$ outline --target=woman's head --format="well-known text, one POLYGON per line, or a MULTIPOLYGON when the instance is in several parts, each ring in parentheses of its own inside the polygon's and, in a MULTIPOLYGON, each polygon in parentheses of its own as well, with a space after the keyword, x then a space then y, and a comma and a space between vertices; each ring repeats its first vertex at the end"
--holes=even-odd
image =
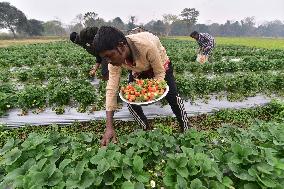
POLYGON ((76 38, 78 35, 78 33, 76 32, 72 32, 70 35, 70 39, 74 44, 76 39, 76 38))
POLYGON ((87 46, 91 46, 94 38, 98 30, 98 28, 96 27, 87 27, 82 30, 81 30, 79 34, 76 32, 72 32, 70 35, 70 40, 74 43, 84 47, 87 46))
POLYGON ((101 56, 102 57, 108 59, 108 60, 111 64, 119 66, 120 65, 124 62, 125 62, 125 59, 129 56, 130 52, 125 35, 119 30, 113 27, 107 26, 102 26, 98 31, 94 39, 93 44, 95 48, 95 52, 101 56))
POLYGON ((81 33, 79 34, 81 43, 86 44, 88 43, 90 46, 92 43, 94 38, 97 33, 98 29, 98 27, 87 27, 79 32, 81 33))
POLYGON ((191 37, 197 40, 199 36, 199 33, 197 31, 193 31, 190 35, 191 37))

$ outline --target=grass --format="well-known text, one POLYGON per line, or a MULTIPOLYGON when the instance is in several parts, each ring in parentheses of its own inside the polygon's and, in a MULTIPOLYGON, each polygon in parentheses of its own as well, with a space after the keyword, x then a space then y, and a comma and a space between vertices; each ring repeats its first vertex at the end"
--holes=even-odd
MULTIPOLYGON (((271 38, 251 37, 216 37, 216 42, 217 44, 234 45, 242 45, 252 47, 262 48, 273 49, 284 49, 284 38, 271 38)), ((193 41, 193 39, 187 36, 178 36, 174 37, 167 37, 173 39, 185 40, 189 40, 193 41)))
POLYGON ((46 37, 40 37, 24 39, 18 39, 0 40, 0 48, 3 47, 13 46, 20 45, 32 44, 41 43, 47 43, 57 41, 61 41, 67 39, 63 37, 44 36, 46 37))

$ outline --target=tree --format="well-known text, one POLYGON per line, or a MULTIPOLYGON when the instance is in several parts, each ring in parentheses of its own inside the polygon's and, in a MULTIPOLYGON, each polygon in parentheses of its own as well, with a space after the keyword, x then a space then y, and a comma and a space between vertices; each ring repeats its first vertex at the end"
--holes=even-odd
POLYGON ((130 30, 136 27, 135 23, 137 22, 137 18, 134 16, 130 16, 128 24, 128 30, 130 30))
POLYGON ((216 36, 220 35, 220 25, 217 23, 211 23, 213 24, 209 25, 209 33, 214 36, 216 36))
POLYGON ((171 33, 169 34, 174 35, 186 35, 188 34, 188 30, 187 25, 184 21, 180 20, 178 20, 174 22, 173 21, 172 26, 171 33))
POLYGON ((25 27, 27 24, 27 19, 24 13, 8 3, 9 2, 0 2, 0 28, 8 29, 13 33, 14 39, 16 36, 16 31, 21 32, 19 31, 24 30, 26 29, 25 27))
POLYGON ((171 29, 172 23, 178 20, 178 16, 177 15, 169 14, 164 14, 163 17, 163 21, 165 24, 165 32, 167 37, 171 31, 171 29))
POLYGON ((188 31, 190 31, 190 28, 197 22, 197 18, 199 15, 199 11, 198 11, 194 8, 186 8, 181 12, 181 16, 185 22, 186 22, 188 31))
POLYGON ((31 36, 39 36, 43 34, 44 28, 43 26, 43 22, 35 19, 31 19, 29 20, 28 21, 28 28, 27 33, 31 36))
POLYGON ((243 32, 243 35, 250 36, 252 36, 255 31, 256 27, 255 29, 255 18, 253 17, 247 17, 242 20, 241 21, 242 28, 243 32))
POLYGON ((273 20, 275 21, 267 22, 257 28, 258 31, 256 32, 262 36, 267 36, 280 37, 284 37, 284 23, 283 23, 279 20, 273 20))
POLYGON ((99 18, 99 16, 95 21, 95 26, 99 28, 104 25, 108 25, 107 24, 103 18, 99 18))
POLYGON ((124 30, 125 26, 125 25, 121 19, 120 17, 116 17, 115 20, 114 18, 111 24, 112 26, 119 29, 120 30, 124 30))
POLYGON ((59 36, 66 35, 66 32, 64 28, 63 27, 61 22, 57 20, 51 20, 53 21, 48 21, 43 24, 44 30, 44 34, 47 35, 52 35, 59 36))
POLYGON ((81 23, 77 23, 74 25, 69 25, 68 28, 69 32, 75 32, 79 33, 84 27, 81 23))
POLYGON ((99 15, 94 12, 88 12, 86 13, 85 13, 83 17, 84 19, 84 23, 85 27, 91 27, 96 26, 96 20, 98 16, 99 15))
POLYGON ((145 24, 144 27, 146 30, 151 31, 153 30, 153 26, 156 21, 155 20, 151 20, 151 21, 145 24))
POLYGON ((209 26, 204 24, 197 24, 193 26, 193 30, 203 33, 209 33, 209 26))
POLYGON ((153 32, 158 33, 156 34, 161 35, 165 33, 165 24, 160 20, 159 20, 153 23, 153 32))
POLYGON ((82 25, 83 25, 84 20, 84 16, 82 14, 78 14, 77 16, 76 14, 76 17, 74 21, 76 24, 79 23, 82 25))

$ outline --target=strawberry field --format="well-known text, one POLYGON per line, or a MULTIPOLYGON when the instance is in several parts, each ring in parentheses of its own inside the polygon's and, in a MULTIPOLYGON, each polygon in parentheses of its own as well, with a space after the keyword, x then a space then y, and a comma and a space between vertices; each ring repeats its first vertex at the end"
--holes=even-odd
MULTIPOLYGON (((188 119, 194 127, 185 133, 179 133, 176 120, 171 117, 157 118, 149 122, 154 130, 143 132, 135 122, 116 120, 115 125, 119 139, 118 144, 111 144, 106 148, 100 148, 99 142, 105 127, 105 120, 95 120, 88 122, 78 122, 68 125, 25 126, 20 128, 11 129, 4 124, 0 128, 0 188, 35 188, 122 188, 126 189, 161 188, 199 189, 203 188, 216 189, 228 188, 245 189, 271 188, 282 189, 284 184, 284 100, 273 100, 266 105, 245 109, 225 109, 209 114, 199 114, 188 119)), ((68 42, 63 41, 53 43, 29 45, 0 48, 0 116, 5 117, 12 110, 17 110, 22 117, 28 114, 42 114, 49 108, 58 114, 65 114, 68 107, 73 107, 79 112, 96 113, 97 110, 104 110, 105 88, 106 83, 101 81, 97 84, 93 84, 89 71, 95 62, 94 58, 82 49, 68 42)), ((241 101, 249 97, 260 95, 282 99, 284 94, 284 50, 276 49, 255 48, 231 45, 218 45, 214 51, 212 63, 200 64, 196 62, 196 44, 188 41, 164 39, 163 43, 173 64, 179 93, 191 103, 201 99, 206 101, 212 97, 232 101, 241 101)), ((122 83, 126 83, 127 71, 124 71, 122 83)))

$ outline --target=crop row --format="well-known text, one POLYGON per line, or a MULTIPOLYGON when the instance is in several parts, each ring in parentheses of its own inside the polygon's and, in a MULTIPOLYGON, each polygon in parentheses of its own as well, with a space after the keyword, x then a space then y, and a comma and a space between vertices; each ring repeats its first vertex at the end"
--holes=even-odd
POLYGON ((0 151, 0 188, 12 187, 17 188, 110 188, 150 188, 154 185, 159 188, 190 188, 194 189, 205 188, 215 189, 236 188, 272 188, 281 189, 284 183, 284 153, 284 138, 284 124, 277 122, 260 122, 245 130, 240 128, 227 126, 218 130, 219 137, 213 140, 208 139, 208 134, 191 129, 183 134, 163 134, 159 129, 149 132, 137 131, 128 135, 120 136, 118 144, 111 144, 106 148, 98 148, 99 139, 95 133, 81 133, 76 137, 61 134, 56 131, 46 134, 31 133, 23 142, 17 139, 9 139, 0 151))
POLYGON ((255 73, 242 73, 231 75, 217 75, 216 77, 210 78, 206 77, 206 75, 194 76, 177 75, 176 80, 178 89, 181 94, 194 100, 197 97, 202 97, 210 94, 215 93, 227 92, 227 94, 234 94, 242 98, 250 96, 254 96, 258 93, 265 94, 278 94, 283 95, 284 89, 284 74, 280 72, 281 73, 276 74, 272 72, 259 73, 255 73))

